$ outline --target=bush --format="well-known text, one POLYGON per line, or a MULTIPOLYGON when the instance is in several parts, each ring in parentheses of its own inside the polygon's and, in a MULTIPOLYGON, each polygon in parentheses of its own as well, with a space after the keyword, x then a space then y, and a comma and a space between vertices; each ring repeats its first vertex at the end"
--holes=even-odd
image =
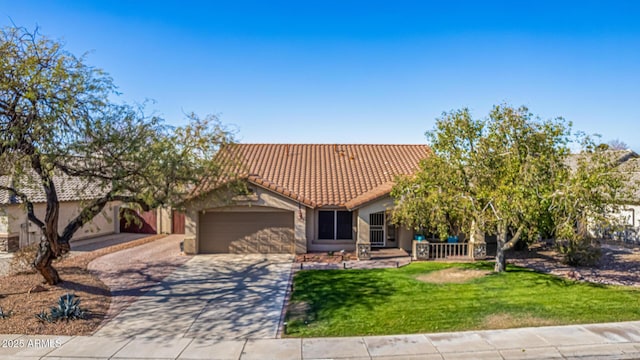
POLYGON ((33 244, 28 246, 27 246, 20 249, 13 254, 10 265, 10 271, 12 274, 25 273, 31 273, 36 272, 32 264, 35 259, 38 249, 38 244, 33 244))
POLYGON ((592 266, 597 264, 601 256, 601 251, 600 244, 595 240, 588 238, 578 238, 580 239, 560 241, 557 244, 558 251, 563 255, 563 262, 568 265, 575 266, 592 266))

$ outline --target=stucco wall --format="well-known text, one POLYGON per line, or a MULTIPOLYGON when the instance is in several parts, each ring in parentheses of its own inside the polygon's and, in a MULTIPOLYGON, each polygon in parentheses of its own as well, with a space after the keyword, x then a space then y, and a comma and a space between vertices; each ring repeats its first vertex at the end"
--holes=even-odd
POLYGON ((307 253, 306 226, 307 208, 303 205, 282 196, 256 186, 249 186, 254 194, 244 197, 236 197, 235 200, 226 200, 219 194, 213 193, 206 197, 186 203, 185 224, 185 238, 194 238, 195 244, 195 251, 198 252, 199 237, 199 217, 200 213, 208 211, 248 211, 270 211, 269 208, 272 208, 292 211, 294 215, 294 233, 296 253, 307 253))
MULTIPOLYGON (((116 220, 115 215, 115 207, 116 203, 110 203, 89 223, 84 226, 75 233, 72 240, 77 240, 102 235, 114 233, 116 220)), ((20 235, 22 224, 28 223, 25 208, 18 204, 6 206, 9 235, 20 235)), ((77 201, 75 202, 61 202, 59 211, 58 232, 61 233, 67 224, 79 214, 81 210, 87 204, 77 201)), ((34 213, 41 219, 44 219, 46 208, 46 204, 34 204, 34 213)), ((36 231, 39 237, 40 231, 32 224, 30 224, 30 231, 36 231)))
MULTIPOLYGON (((608 215, 613 223, 617 225, 631 227, 635 229, 640 229, 640 206, 634 205, 625 205, 620 211, 616 212, 612 212, 608 215)), ((596 237, 601 235, 602 233, 601 229, 598 229, 598 225, 593 221, 588 221, 588 230, 591 235, 596 237)))
POLYGON ((9 221, 8 212, 5 206, 0 206, 0 234, 4 235, 8 235, 9 233, 9 221))
POLYGON ((161 207, 156 210, 157 212, 157 225, 156 229, 159 234, 170 234, 172 231, 172 209, 169 207, 161 207))
POLYGON ((401 226, 399 226, 397 230, 398 244, 399 247, 407 251, 411 251, 412 249, 414 235, 414 231, 411 229, 401 226))
POLYGON ((630 205, 625 205, 623 209, 614 215, 620 223, 628 226, 639 227, 640 225, 640 206, 630 205))
POLYGON ((392 197, 385 197, 378 200, 371 202, 358 209, 357 234, 358 232, 357 241, 360 242, 369 242, 369 218, 370 214, 385 211, 393 208, 394 204, 392 197))

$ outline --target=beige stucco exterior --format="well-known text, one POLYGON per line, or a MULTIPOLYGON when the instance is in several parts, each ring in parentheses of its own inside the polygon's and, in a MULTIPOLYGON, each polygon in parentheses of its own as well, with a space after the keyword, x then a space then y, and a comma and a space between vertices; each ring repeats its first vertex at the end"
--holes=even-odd
MULTIPOLYGON (((27 216, 25 208, 21 204, 0 205, 0 237, 5 238, 18 238, 19 243, 19 247, 21 247, 38 242, 40 237, 41 231, 32 223, 27 220, 27 216)), ((92 221, 85 225, 74 234, 72 241, 79 240, 102 235, 112 234, 116 231, 117 223, 117 203, 111 203, 104 207, 102 212, 92 219, 92 221)), ((72 201, 70 202, 61 202, 59 210, 58 232, 61 233, 66 225, 79 214, 86 203, 78 201, 72 201)), ((34 211, 37 217, 43 220, 46 209, 46 203, 34 204, 34 211)))
MULTIPOLYGON (((357 241, 366 243, 369 242, 369 216, 374 213, 390 211, 394 206, 394 200, 390 196, 386 196, 364 205, 356 210, 357 214, 357 241)), ((387 246, 396 247, 411 251, 414 234, 414 231, 403 226, 399 226, 396 231, 396 243, 388 243, 387 246)))
POLYGON ((257 186, 249 186, 253 192, 251 195, 226 199, 218 193, 212 193, 203 198, 191 201, 186 206, 187 210, 185 213, 185 242, 184 249, 186 253, 199 253, 199 244, 201 239, 199 237, 199 224, 200 214, 207 212, 220 211, 245 211, 258 212, 281 211, 283 210, 290 211, 293 217, 295 249, 295 253, 307 253, 306 230, 307 207, 290 199, 257 186))
MULTIPOLYGON (((325 210, 347 210, 343 208, 320 208, 312 209, 262 187, 251 185, 252 195, 243 197, 238 197, 231 201, 222 199, 220 195, 215 193, 198 200, 194 200, 186 204, 185 227, 185 241, 184 248, 186 253, 200 253, 199 244, 201 240, 199 236, 199 222, 202 215, 208 212, 263 212, 292 211, 294 218, 295 253, 334 251, 346 250, 353 251, 358 241, 369 242, 369 214, 387 211, 393 208, 394 204, 393 199, 388 196, 372 201, 352 211, 353 219, 353 238, 349 240, 326 240, 318 239, 318 231, 317 227, 319 212, 325 210)), ((410 229, 399 227, 396 232, 396 241, 387 245, 391 247, 399 247, 410 251, 411 249, 414 232, 410 229)))
POLYGON ((612 215, 613 219, 618 223, 623 226, 627 226, 636 228, 640 227, 640 206, 636 205, 625 205, 616 213, 612 215))
MULTIPOLYGON (((614 229, 633 229, 636 231, 640 231, 640 205, 627 204, 622 206, 616 211, 610 211, 607 215, 607 217, 611 223, 610 226, 610 232, 614 229)), ((592 219, 587 220, 587 230, 591 236, 598 237, 603 235, 603 229, 592 219)))
POLYGON ((157 232, 160 234, 168 234, 172 233, 172 209, 169 207, 161 207, 157 209, 157 232))
POLYGON ((9 234, 9 223, 8 210, 6 206, 0 206, 0 234, 7 235, 9 234))

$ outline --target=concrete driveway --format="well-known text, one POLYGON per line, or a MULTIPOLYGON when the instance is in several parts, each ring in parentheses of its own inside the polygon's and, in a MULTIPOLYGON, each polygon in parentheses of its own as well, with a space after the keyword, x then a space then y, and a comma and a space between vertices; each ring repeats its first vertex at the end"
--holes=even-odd
POLYGON ((275 338, 289 280, 293 255, 239 255, 219 254, 217 255, 198 255, 172 273, 121 313, 98 330, 96 336, 115 336, 211 338, 220 339, 258 339, 275 338))

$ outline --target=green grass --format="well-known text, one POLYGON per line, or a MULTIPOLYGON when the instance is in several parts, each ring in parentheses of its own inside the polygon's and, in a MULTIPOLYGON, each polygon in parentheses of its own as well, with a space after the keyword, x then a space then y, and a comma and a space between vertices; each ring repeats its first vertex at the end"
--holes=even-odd
POLYGON ((626 287, 600 285, 571 281, 517 267, 509 267, 506 273, 492 274, 461 284, 432 284, 417 280, 419 275, 451 267, 470 269, 492 270, 493 265, 489 263, 469 263, 461 264, 426 262, 413 264, 399 269, 356 270, 312 270, 298 272, 294 279, 294 290, 287 316, 288 336, 342 336, 414 333, 560 324, 590 323, 633 320, 640 320, 640 290, 626 287))

